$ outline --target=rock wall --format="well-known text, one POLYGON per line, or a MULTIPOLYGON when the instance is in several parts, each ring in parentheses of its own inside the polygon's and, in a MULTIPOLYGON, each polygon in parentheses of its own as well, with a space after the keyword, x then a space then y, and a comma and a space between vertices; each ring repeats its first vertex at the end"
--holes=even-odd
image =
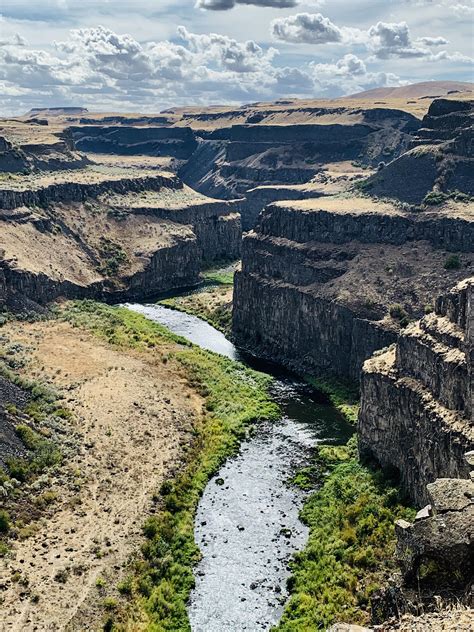
POLYGON ((203 263, 239 257, 241 238, 240 217, 233 203, 209 199, 184 187, 179 177, 154 171, 138 175, 138 169, 130 168, 125 176, 118 168, 113 176, 96 170, 78 171, 69 182, 66 174, 43 174, 13 181, 12 187, 0 189, 0 303, 16 304, 31 301, 44 304, 60 296, 71 298, 96 298, 103 300, 141 299, 197 285, 203 263))
POLYGON ((470 196, 474 195, 474 182, 472 176, 474 165, 474 151, 473 147, 474 129, 474 101, 460 101, 439 99, 432 102, 428 112, 424 117, 420 128, 410 143, 411 149, 389 164, 366 182, 366 190, 372 195, 393 197, 410 204, 420 204, 428 193, 433 190, 439 193, 461 192, 470 196))
MULTIPOLYGON (((438 293, 447 290, 452 281, 443 266, 446 256, 443 249, 467 253, 466 262, 470 261, 474 238, 474 222, 453 215, 408 213, 387 205, 372 205, 371 200, 357 199, 323 198, 312 200, 271 204, 261 213, 256 228, 244 237, 242 251, 242 270, 236 274, 233 315, 233 333, 236 344, 249 352, 305 371, 328 372, 358 380, 362 364, 374 351, 395 341, 400 323, 389 315, 394 304, 412 318, 421 316, 424 306, 433 300, 426 291, 429 285, 438 293)), ((454 280, 464 278, 466 273, 461 264, 454 280)))
POLYGON ((424 504, 430 501, 425 486, 439 478, 469 478, 469 467, 463 456, 474 446, 473 389, 474 375, 472 326, 474 310, 474 277, 463 282, 437 301, 435 312, 408 326, 400 335, 396 344, 373 357, 364 364, 361 383, 361 408, 358 425, 360 453, 363 457, 374 458, 382 467, 396 471, 403 487, 416 504, 424 504))
POLYGON ((72 175, 69 181, 47 184, 35 188, 35 183, 29 188, 25 180, 25 188, 16 190, 6 186, 0 187, 0 209, 13 209, 24 206, 46 206, 52 203, 79 201, 84 201, 89 198, 95 198, 104 193, 115 193, 138 192, 146 190, 158 190, 164 186, 168 188, 182 188, 182 182, 177 178, 171 175, 155 174, 151 176, 135 176, 110 179, 104 177, 101 182, 93 182, 89 183, 76 181, 72 175))

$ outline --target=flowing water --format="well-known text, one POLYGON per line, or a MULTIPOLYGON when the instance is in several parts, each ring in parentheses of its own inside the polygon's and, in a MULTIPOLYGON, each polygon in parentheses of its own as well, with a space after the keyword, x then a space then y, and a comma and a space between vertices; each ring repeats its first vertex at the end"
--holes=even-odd
POLYGON ((198 507, 195 523, 195 537, 203 555, 195 571, 196 583, 189 603, 189 615, 193 632, 231 632, 268 630, 279 621, 287 595, 286 581, 289 576, 288 562, 295 552, 303 549, 308 535, 307 529, 297 517, 306 495, 288 482, 294 473, 308 462, 312 448, 319 443, 345 443, 354 431, 341 415, 311 388, 290 374, 267 365, 255 365, 254 361, 242 355, 224 335, 199 318, 157 305, 128 304, 128 307, 165 326, 175 333, 206 349, 272 373, 275 377, 271 394, 281 407, 282 417, 276 422, 262 422, 248 441, 244 442, 238 455, 228 460, 207 486, 198 507))

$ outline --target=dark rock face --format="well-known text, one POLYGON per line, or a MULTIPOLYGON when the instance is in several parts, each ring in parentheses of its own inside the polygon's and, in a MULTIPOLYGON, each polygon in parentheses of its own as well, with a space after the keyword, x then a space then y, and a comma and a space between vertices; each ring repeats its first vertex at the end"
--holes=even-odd
POLYGON ((196 148, 197 144, 193 131, 189 128, 145 127, 133 127, 128 125, 106 126, 83 125, 79 127, 71 127, 70 129, 77 146, 81 151, 130 155, 171 156, 180 159, 188 159, 196 148))
POLYGON ((43 207, 53 203, 65 203, 73 201, 85 201, 89 198, 95 198, 104 193, 110 192, 115 193, 138 192, 148 190, 158 190, 164 186, 171 188, 182 188, 182 183, 171 175, 167 176, 157 174, 152 176, 133 177, 126 177, 118 179, 110 179, 104 178, 100 183, 90 182, 92 183, 74 181, 74 177, 69 181, 39 187, 35 189, 31 188, 22 190, 17 190, 6 187, 0 188, 0 209, 10 210, 24 206, 38 206, 43 207))
POLYGON ((268 206, 260 215, 256 229, 243 238, 242 269, 235 277, 233 332, 236 343, 249 352, 305 371, 330 372, 357 380, 363 363, 374 351, 390 344, 396 340, 396 327, 386 319, 389 302, 404 304, 412 316, 420 316, 424 305, 416 263, 408 264, 412 252, 422 248, 426 253, 425 264, 432 265, 432 283, 438 292, 446 291, 450 283, 444 272, 439 276, 434 269, 441 266, 439 249, 471 252, 474 241, 473 222, 433 214, 405 213, 393 208, 371 207, 371 202, 322 198, 300 203, 282 202, 268 206), (390 276, 384 281, 383 276, 387 267, 390 275, 392 256, 395 261, 406 260, 408 267, 400 270, 400 275, 405 277, 398 289, 390 276), (378 261, 379 274, 368 272, 374 269, 374 256, 378 261), (358 279, 356 288, 350 279, 358 279))
POLYGON ((367 191, 376 196, 389 196, 411 204, 419 204, 431 190, 442 192, 458 191, 470 195, 474 195, 474 181, 472 174, 474 167, 474 149, 473 145, 474 123, 474 101, 458 101, 443 99, 433 101, 415 137, 411 142, 412 148, 367 181, 367 191))
POLYGON ((15 431, 15 426, 11 419, 7 409, 9 405, 19 409, 25 406, 28 401, 28 396, 24 391, 4 377, 0 375, 0 469, 5 468, 7 459, 14 458, 23 457, 27 451, 24 445, 15 431))
POLYGON ((474 446, 473 409, 473 390, 474 374, 473 355, 474 279, 467 279, 438 301, 434 313, 409 326, 400 334, 397 344, 368 360, 364 365, 361 383, 361 408, 358 426, 360 451, 362 456, 376 459, 384 468, 396 471, 405 490, 418 505, 429 502, 426 486, 439 478, 469 478, 469 467, 463 455, 474 446))
MULTIPOLYGON (((420 122, 413 116, 402 111, 383 109, 348 111, 350 116, 359 118, 360 123, 344 124, 337 123, 337 115, 344 115, 344 108, 337 112, 327 112, 335 117, 335 123, 319 124, 315 118, 315 124, 299 125, 237 125, 208 132, 196 132, 200 137, 198 146, 186 165, 178 172, 185 182, 206 195, 217 196, 229 199, 243 197, 248 190, 260 185, 305 183, 312 179, 324 163, 357 160, 368 165, 375 165, 381 160, 393 159, 405 150, 420 122)), ((244 216, 244 227, 253 226, 252 218, 244 216)))
POLYGON ((474 538, 472 532, 474 521, 474 484, 471 480, 441 478, 428 485, 427 492, 430 504, 419 512, 413 524, 400 520, 396 524, 396 533, 398 540, 397 553, 406 585, 434 584, 438 589, 447 588, 463 588, 472 579, 474 554, 474 538))

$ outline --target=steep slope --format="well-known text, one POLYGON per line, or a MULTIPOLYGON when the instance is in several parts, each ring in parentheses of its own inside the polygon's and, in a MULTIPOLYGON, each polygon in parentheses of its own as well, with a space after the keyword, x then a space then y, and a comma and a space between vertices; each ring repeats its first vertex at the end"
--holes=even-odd
MULTIPOLYGON (((448 290, 452 283, 469 276, 474 252, 474 205, 469 196, 451 188, 467 191, 472 187, 472 105, 470 101, 443 100, 434 101, 418 135, 410 140, 413 146, 431 130, 436 130, 430 146, 416 146, 364 181, 325 177, 319 186, 311 182, 312 194, 305 188, 288 187, 288 200, 270 204, 259 215, 255 229, 244 237, 242 271, 236 275, 233 320, 233 331, 237 343, 250 352, 307 371, 325 371, 357 379, 363 362, 374 351, 394 341, 398 330, 412 319, 421 317, 432 301, 432 297, 448 290), (425 154, 438 151, 431 168, 426 167, 425 154), (423 204, 414 207, 397 199, 423 199, 423 204), (445 193, 436 190, 425 196, 444 177, 445 193)), ((258 191, 262 203, 269 199, 283 199, 275 187, 275 192, 258 191)), ((257 203, 250 210, 256 216, 257 203)))
POLYGON ((394 341, 399 328, 413 318, 420 317, 435 295, 447 290, 455 280, 464 278, 473 262, 474 234, 474 208, 472 204, 452 203, 440 209, 415 214, 391 204, 373 201, 367 198, 331 196, 317 199, 270 204, 261 214, 255 230, 247 234, 243 241, 242 269, 235 277, 233 332, 237 344, 251 353, 286 364, 300 370, 315 372, 327 371, 357 380, 363 362, 376 350, 394 341), (455 252, 453 269, 448 271, 448 251, 455 252))

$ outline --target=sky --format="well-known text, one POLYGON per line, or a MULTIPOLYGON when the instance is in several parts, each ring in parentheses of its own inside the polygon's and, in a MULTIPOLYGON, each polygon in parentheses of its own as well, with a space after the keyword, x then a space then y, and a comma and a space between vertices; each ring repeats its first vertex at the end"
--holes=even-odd
POLYGON ((290 97, 313 97, 332 98, 377 87, 402 85, 419 81, 442 80, 473 81, 474 55, 474 0, 72 0, 0 0, 0 115, 22 114, 32 107, 83 106, 92 111, 137 112, 158 112, 169 107, 228 103, 233 104, 290 97))

